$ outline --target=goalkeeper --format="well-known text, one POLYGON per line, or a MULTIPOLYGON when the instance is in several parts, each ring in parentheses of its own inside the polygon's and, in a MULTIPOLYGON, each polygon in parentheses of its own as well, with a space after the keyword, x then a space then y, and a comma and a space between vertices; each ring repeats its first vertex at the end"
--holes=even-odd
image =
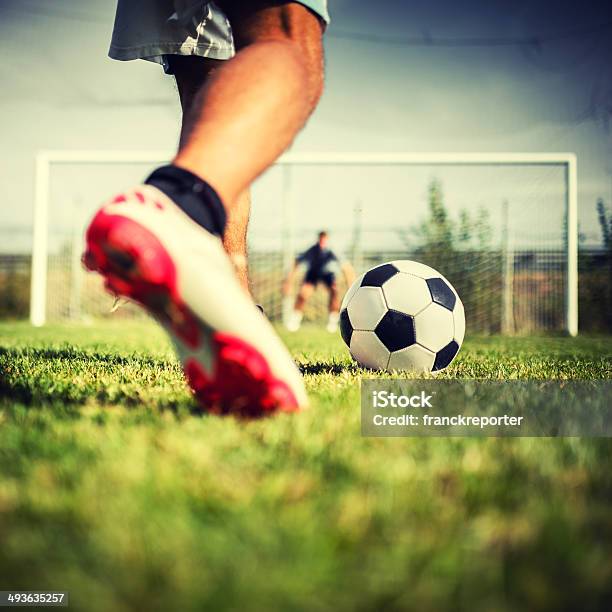
POLYGON ((342 270, 348 286, 354 281, 354 272, 352 267, 348 262, 344 262, 328 247, 329 239, 327 232, 321 231, 318 236, 318 241, 297 257, 283 284, 283 293, 286 299, 290 297, 291 289, 298 270, 305 267, 305 274, 292 311, 285 316, 285 324, 288 330, 297 331, 301 324, 305 305, 314 292, 320 282, 329 293, 329 314, 327 328, 328 332, 335 332, 338 327, 340 303, 337 284, 338 273, 342 270))

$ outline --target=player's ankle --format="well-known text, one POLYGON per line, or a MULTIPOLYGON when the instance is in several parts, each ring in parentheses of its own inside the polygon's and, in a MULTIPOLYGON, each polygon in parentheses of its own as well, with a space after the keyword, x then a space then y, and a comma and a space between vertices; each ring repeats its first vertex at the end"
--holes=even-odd
POLYGON ((210 232, 222 237, 225 229, 227 216, 224 205, 216 191, 205 181, 188 170, 172 165, 167 165, 156 169, 145 182, 150 185, 156 187, 166 195, 194 221, 210 232))
POLYGON ((332 333, 337 331, 339 322, 339 313, 335 311, 329 312, 327 327, 326 325, 327 331, 332 333))

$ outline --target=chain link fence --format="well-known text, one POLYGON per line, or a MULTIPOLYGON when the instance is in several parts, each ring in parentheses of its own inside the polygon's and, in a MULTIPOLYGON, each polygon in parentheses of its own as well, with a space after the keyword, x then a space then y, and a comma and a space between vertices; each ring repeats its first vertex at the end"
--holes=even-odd
MULTIPOLYGON (((468 167, 338 166, 333 164, 297 167, 289 165, 274 167, 254 185, 249 255, 251 291, 273 322, 281 319, 283 311, 282 281, 297 254, 313 244, 318 230, 328 230, 332 248, 354 266, 357 274, 376 265, 397 259, 415 259, 436 268, 453 283, 465 304, 468 329, 473 333, 523 334, 556 332, 565 329, 567 280, 566 223, 564 215, 566 195, 564 170, 557 167, 468 167)), ((114 299, 105 292, 99 276, 83 272, 80 260, 85 226, 101 200, 111 194, 136 183, 152 169, 150 163, 118 163, 53 166, 50 178, 46 305, 47 321, 143 317, 139 308, 128 304, 113 312, 114 299)), ((612 331, 612 255, 602 244, 595 217, 582 207, 591 235, 579 253, 580 330, 587 331, 612 331)), ((30 291, 29 232, 24 246, 15 249, 12 230, 0 232, 0 297, 0 318, 26 318, 30 291)), ((305 320, 324 321, 329 296, 320 287, 306 308, 305 320)), ((341 294, 347 289, 344 278, 338 279, 341 294)))

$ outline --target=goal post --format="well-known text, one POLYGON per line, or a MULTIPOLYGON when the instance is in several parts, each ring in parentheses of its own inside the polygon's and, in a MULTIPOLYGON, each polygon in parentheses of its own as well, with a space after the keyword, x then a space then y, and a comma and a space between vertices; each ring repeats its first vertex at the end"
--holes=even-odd
MULTIPOLYGON (((574 153, 394 153, 296 153, 290 152, 281 157, 275 164, 290 167, 325 166, 413 166, 470 166, 493 167, 548 166, 562 167, 564 171, 565 263, 566 268, 564 314, 564 327, 569 335, 574 336, 578 334, 578 226, 577 159, 574 153)), ((172 157, 166 152, 144 151, 60 151, 48 150, 39 152, 36 157, 31 284, 30 322, 35 326, 43 326, 47 320, 47 298, 49 242, 49 209, 51 193, 51 172, 54 167, 65 165, 86 166, 116 164, 165 164, 172 157)))

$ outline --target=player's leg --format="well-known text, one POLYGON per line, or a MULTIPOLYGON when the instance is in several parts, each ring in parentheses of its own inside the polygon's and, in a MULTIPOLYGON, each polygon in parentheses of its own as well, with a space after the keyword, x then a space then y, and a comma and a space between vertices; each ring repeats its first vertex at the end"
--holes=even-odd
POLYGON ((293 312, 288 322, 287 327, 288 331, 296 331, 300 328, 303 317, 303 315, 306 304, 315 291, 315 284, 306 280, 301 286, 297 294, 293 312))
MULTIPOLYGON (((195 56, 175 56, 166 58, 172 73, 175 77, 182 109, 182 120, 179 149, 185 143, 189 130, 190 122, 188 118, 193 111, 193 107, 197 94, 217 68, 225 61, 195 56)), ((247 249, 247 232, 251 206, 250 191, 246 189, 229 209, 223 242, 224 247, 233 263, 240 282, 247 291, 249 291, 247 249)))
POLYGON ((339 319, 340 302, 339 293, 335 277, 331 277, 326 283, 329 291, 329 302, 328 307, 329 313, 328 318, 327 329, 330 333, 337 331, 338 327, 339 319))
POLYGON ((296 298, 295 306, 295 310, 303 313, 306 304, 315 291, 315 284, 307 281, 302 284, 300 289, 296 298))
POLYGON ((262 0, 248 2, 227 0, 221 4, 231 21, 238 54, 229 62, 197 57, 172 57, 172 70, 176 77, 183 110, 183 121, 179 151, 174 163, 205 179, 219 194, 226 207, 227 222, 223 241, 244 287, 248 288, 248 268, 246 248, 246 235, 250 210, 249 185, 290 143, 316 105, 323 86, 322 22, 314 13, 297 3, 262 0), (245 95, 247 91, 257 99, 251 104, 245 95), (239 191, 224 186, 241 184, 239 191))
POLYGON ((238 198, 234 205, 228 211, 227 223, 225 233, 223 237, 223 245, 233 263, 237 275, 243 287, 250 292, 248 272, 247 245, 247 234, 251 204, 250 192, 247 188, 238 198))
POLYGON ((316 104, 322 85, 322 27, 317 17, 301 5, 254 1, 223 3, 233 22, 239 50, 237 55, 216 69, 196 94, 183 133, 183 140, 175 165, 157 169, 144 185, 117 196, 100 210, 88 228, 86 264, 104 275, 108 287, 114 292, 136 300, 161 321, 171 335, 192 388, 204 406, 250 414, 261 414, 281 408, 294 409, 307 402, 302 379, 285 347, 239 283, 219 240, 225 233, 226 219, 247 187, 289 144, 316 104))
POLYGON ((233 207, 239 195, 288 147, 315 107, 323 88, 322 23, 316 15, 300 4, 259 0, 249 1, 227 1, 220 4, 229 16, 238 52, 234 58, 217 68, 197 94, 192 114, 187 120, 183 145, 175 159, 175 164, 203 178, 214 188, 228 208, 233 207))

